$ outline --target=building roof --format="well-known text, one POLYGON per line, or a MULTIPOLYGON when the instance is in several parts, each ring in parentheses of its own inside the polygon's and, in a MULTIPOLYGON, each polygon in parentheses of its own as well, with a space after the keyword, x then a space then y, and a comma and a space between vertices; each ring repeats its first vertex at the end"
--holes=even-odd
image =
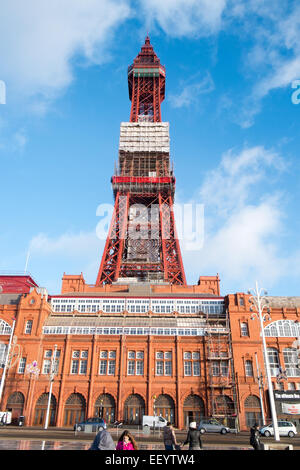
POLYGON ((8 293, 4 294, 0 294, 0 305, 16 305, 19 303, 21 296, 21 294, 17 294, 8 293))
POLYGON ((273 308, 300 308, 300 296, 267 296, 266 299, 269 306, 273 308))
POLYGON ((185 327, 192 328, 203 328, 205 324, 205 319, 198 317, 170 317, 162 316, 158 317, 140 316, 116 316, 118 315, 109 316, 76 315, 76 316, 68 315, 51 315, 45 321, 44 326, 82 326, 80 327, 88 326, 103 327, 107 326, 112 327, 152 327, 161 328, 165 327, 170 328, 181 328, 185 327))

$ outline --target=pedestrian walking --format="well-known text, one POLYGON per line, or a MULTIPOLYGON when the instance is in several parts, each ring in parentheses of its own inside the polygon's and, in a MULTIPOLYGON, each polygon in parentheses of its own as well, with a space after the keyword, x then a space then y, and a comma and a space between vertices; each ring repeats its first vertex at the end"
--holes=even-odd
POLYGON ((183 445, 189 444, 189 450, 202 450, 201 434, 199 430, 197 430, 197 426, 196 422, 191 422, 189 426, 187 437, 183 445))
POLYGON ((168 421, 166 425, 163 429, 163 439, 165 447, 165 450, 172 450, 178 446, 176 439, 175 431, 174 430, 171 424, 172 423, 168 421))
POLYGON ((136 442, 133 436, 128 430, 124 430, 118 441, 116 448, 116 450, 138 450, 138 447, 136 442))
POLYGON ((99 429, 99 431, 96 436, 89 450, 115 450, 115 445, 113 440, 110 434, 107 430, 107 426, 105 422, 104 422, 102 426, 99 429))
POLYGON ((256 423, 251 427, 250 432, 250 444, 254 449, 255 450, 261 450, 261 444, 260 439, 259 428, 257 423, 256 423))

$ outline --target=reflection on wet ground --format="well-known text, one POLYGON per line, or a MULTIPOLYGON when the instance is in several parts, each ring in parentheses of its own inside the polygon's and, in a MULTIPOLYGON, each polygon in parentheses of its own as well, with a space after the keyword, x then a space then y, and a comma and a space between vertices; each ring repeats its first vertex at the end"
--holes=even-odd
MULTIPOLYGON (((74 450, 88 450, 92 443, 92 442, 69 441, 47 440, 43 441, 37 440, 14 440, 6 439, 4 440, 0 440, 0 451, 5 450, 74 450)), ((212 446, 207 446, 202 450, 249 450, 249 447, 245 446, 246 447, 212 446)), ((147 450, 151 451, 160 450, 164 450, 164 446, 161 444, 143 444, 139 443, 139 450, 147 450)), ((188 450, 187 447, 183 450, 188 450)))
MULTIPOLYGON (((92 442, 64 441, 59 441, 47 440, 43 441, 35 440, 12 440, 8 439, 6 440, 0 440, 0 450, 88 450, 92 442)), ((163 450, 164 446, 157 444, 139 444, 139 450, 163 450)))

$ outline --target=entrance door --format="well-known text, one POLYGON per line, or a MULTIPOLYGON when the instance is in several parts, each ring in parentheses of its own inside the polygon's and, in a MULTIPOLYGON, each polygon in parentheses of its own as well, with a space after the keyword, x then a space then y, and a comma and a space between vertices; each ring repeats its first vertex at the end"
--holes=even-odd
POLYGON ((95 403, 95 416, 99 416, 101 418, 105 419, 106 423, 114 423, 115 419, 115 401, 113 397, 109 394, 101 394, 97 399, 95 403))
POLYGON ((82 395, 74 393, 74 394, 70 395, 66 402, 64 413, 64 426, 73 427, 77 423, 82 422, 85 418, 85 412, 86 406, 84 397, 82 395))
MULTIPOLYGON (((48 393, 43 393, 39 398, 36 404, 34 416, 34 423, 32 424, 39 426, 39 425, 44 426, 46 418, 48 405, 49 395, 48 393)), ((51 395, 48 426, 55 426, 56 406, 56 401, 55 396, 51 395)))
POLYGON ((124 406, 124 422, 127 424, 134 424, 138 425, 142 423, 142 418, 145 413, 145 404, 143 399, 140 395, 134 394, 136 395, 130 395, 126 400, 124 406))
POLYGON ((155 415, 164 417, 166 420, 171 422, 171 424, 174 424, 175 420, 175 407, 173 399, 168 395, 164 394, 161 394, 156 398, 154 406, 155 411, 155 415))

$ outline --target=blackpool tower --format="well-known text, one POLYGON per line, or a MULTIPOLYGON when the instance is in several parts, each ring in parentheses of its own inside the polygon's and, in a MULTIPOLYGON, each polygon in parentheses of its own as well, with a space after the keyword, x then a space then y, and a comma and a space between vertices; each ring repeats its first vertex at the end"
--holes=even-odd
POLYGON ((96 286, 122 282, 140 282, 163 283, 186 286, 186 282, 179 242, 177 235, 173 210, 175 186, 175 179, 170 161, 169 123, 161 121, 161 104, 165 97, 165 67, 161 65, 148 36, 132 65, 128 67, 128 86, 131 103, 130 122, 122 122, 120 128, 119 153, 115 172, 112 178, 112 185, 114 196, 114 210, 101 262, 96 282, 96 286))

